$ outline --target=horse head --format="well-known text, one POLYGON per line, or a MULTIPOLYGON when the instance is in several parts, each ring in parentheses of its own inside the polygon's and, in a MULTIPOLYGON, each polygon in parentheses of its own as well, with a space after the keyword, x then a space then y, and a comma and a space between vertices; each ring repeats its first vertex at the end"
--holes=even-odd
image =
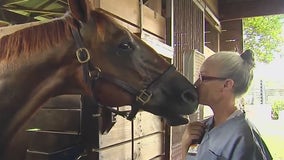
POLYGON ((79 0, 70 0, 69 3, 72 15, 79 23, 78 31, 85 47, 90 54, 89 68, 88 73, 89 77, 92 81, 92 92, 95 97, 101 104, 115 107, 125 105, 132 105, 132 110, 128 118, 131 119, 134 117, 138 110, 143 110, 165 118, 170 125, 177 125, 184 124, 189 121, 181 116, 193 113, 197 108, 198 103, 197 93, 194 86, 169 63, 153 49, 145 43, 138 37, 120 25, 101 10, 92 10, 88 9, 89 4, 87 0, 77 1, 79 0))

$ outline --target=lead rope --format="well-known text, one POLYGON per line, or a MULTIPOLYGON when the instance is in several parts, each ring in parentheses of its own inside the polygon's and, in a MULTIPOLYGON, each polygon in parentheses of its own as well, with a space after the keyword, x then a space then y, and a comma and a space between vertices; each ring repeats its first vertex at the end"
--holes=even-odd
POLYGON ((134 121, 132 118, 131 123, 131 147, 132 153, 131 151, 132 160, 134 160, 134 121))

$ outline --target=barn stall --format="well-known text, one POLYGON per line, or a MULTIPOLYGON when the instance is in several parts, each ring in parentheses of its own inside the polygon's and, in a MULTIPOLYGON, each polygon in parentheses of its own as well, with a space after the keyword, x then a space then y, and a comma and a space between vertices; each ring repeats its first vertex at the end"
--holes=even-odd
MULTIPOLYGON (((180 139, 184 126, 170 127, 160 118, 149 113, 141 112, 137 115, 135 120, 131 122, 106 110, 96 106, 87 108, 80 95, 64 95, 50 99, 34 117, 23 128, 14 143, 13 149, 17 150, 20 141, 25 145, 20 146, 25 149, 24 154, 27 160, 42 159, 87 159, 175 159, 181 159, 180 150, 181 152, 180 139), (91 152, 85 153, 85 146, 91 149, 91 152)), ((253 0, 144 0, 137 1, 131 0, 90 0, 94 9, 99 8, 106 11, 124 26, 139 36, 171 62, 192 82, 197 78, 200 65, 208 55, 221 50, 243 51, 242 39, 242 22, 241 18, 246 17, 284 13, 283 0, 263 0, 259 1, 253 0)), ((1 0, 1 6, 0 37, 25 27, 39 24, 46 20, 61 16, 67 9, 69 4, 64 0, 44 0, 39 3, 35 0, 22 1, 16 0, 1 0), (26 25, 21 23, 32 22, 26 25)), ((203 106, 200 106, 198 111, 190 117, 191 121, 204 118, 203 106)), ((119 109, 129 110, 128 106, 119 109)))

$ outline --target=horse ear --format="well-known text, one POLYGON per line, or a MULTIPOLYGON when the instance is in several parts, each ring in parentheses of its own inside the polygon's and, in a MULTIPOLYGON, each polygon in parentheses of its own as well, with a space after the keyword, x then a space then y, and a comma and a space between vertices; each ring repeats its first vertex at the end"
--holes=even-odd
POLYGON ((85 23, 89 20, 90 13, 91 7, 90 0, 68 0, 69 8, 73 17, 76 19, 85 23))

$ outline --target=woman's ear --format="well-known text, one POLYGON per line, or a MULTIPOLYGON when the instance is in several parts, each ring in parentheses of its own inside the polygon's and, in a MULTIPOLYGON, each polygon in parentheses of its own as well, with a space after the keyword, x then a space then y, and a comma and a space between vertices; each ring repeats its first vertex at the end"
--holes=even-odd
POLYGON ((230 79, 226 79, 224 83, 224 88, 230 88, 230 89, 234 87, 234 80, 230 79))
POLYGON ((89 20, 91 7, 91 4, 89 0, 68 0, 69 8, 73 17, 79 21, 83 21, 81 22, 85 23, 89 20))

